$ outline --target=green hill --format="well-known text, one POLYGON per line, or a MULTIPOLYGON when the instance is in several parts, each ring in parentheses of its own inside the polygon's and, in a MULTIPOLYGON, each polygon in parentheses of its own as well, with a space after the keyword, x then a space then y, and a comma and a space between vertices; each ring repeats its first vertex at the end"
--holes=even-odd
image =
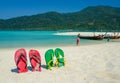
POLYGON ((49 12, 43 14, 39 14, 30 16, 25 16, 13 18, 5 20, 0 19, 0 30, 69 30, 67 29, 76 30, 108 30, 120 30, 120 8, 118 8, 107 6, 97 6, 93 7, 88 7, 82 10, 77 12, 67 13, 49 12))

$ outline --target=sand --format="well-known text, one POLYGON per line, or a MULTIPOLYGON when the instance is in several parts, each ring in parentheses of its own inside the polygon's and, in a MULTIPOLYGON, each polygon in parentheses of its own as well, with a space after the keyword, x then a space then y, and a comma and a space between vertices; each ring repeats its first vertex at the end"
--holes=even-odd
POLYGON ((66 66, 58 69, 54 67, 52 71, 46 69, 45 66, 46 65, 45 62, 44 55, 47 50, 51 48, 54 49, 57 47, 47 47, 43 48, 39 47, 31 48, 25 48, 27 52, 27 57, 29 50, 31 49, 35 49, 39 51, 41 55, 42 59, 42 72, 32 72, 31 69, 30 62, 28 57, 27 58, 28 60, 28 65, 29 71, 25 73, 20 73, 22 74, 17 73, 16 64, 15 66, 14 58, 14 54, 17 49, 20 49, 18 48, 8 48, 0 49, 0 83, 120 83, 120 42, 108 42, 110 43, 97 44, 93 45, 75 46, 59 47, 64 50, 66 61, 66 66))
POLYGON ((73 36, 77 36, 75 35, 80 34, 82 36, 95 36, 93 35, 97 36, 101 35, 105 35, 108 36, 106 35, 115 36, 120 36, 120 33, 119 35, 120 32, 115 32, 116 33, 110 32, 105 33, 107 32, 59 32, 54 34, 55 35, 62 35, 73 36))

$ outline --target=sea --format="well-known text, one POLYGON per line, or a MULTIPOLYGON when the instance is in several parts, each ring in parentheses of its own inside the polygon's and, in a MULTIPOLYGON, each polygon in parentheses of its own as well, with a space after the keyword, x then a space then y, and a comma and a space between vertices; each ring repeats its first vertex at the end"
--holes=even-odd
MULTIPOLYGON (((0 31, 0 48, 17 48, 32 47, 50 47, 59 46, 57 47, 62 46, 76 46, 76 42, 77 34, 71 35, 69 35, 69 32, 70 31, 0 31), (57 33, 67 33, 68 35, 64 35, 62 34, 57 35, 57 33)), ((91 40, 81 39, 80 41, 80 45, 86 45, 91 44, 102 43, 105 41, 95 40, 91 40)), ((72 32, 76 32, 77 31, 72 31, 72 32)), ((70 32, 71 34, 71 30, 70 32)))

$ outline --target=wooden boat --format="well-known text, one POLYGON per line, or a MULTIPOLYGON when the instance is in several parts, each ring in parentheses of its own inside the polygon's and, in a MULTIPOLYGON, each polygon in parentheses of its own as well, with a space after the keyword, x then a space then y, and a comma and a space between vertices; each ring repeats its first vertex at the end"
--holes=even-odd
POLYGON ((94 40, 101 40, 105 38, 101 36, 80 36, 81 39, 85 39, 94 40))
POLYGON ((115 33, 115 31, 113 36, 109 36, 109 34, 107 37, 107 35, 104 37, 105 39, 109 37, 111 39, 120 39, 119 31, 116 35, 115 33))
MULTIPOLYGON (((113 39, 120 39, 120 36, 111 36, 108 38, 113 39)), ((105 37, 106 40, 108 37, 105 37)))

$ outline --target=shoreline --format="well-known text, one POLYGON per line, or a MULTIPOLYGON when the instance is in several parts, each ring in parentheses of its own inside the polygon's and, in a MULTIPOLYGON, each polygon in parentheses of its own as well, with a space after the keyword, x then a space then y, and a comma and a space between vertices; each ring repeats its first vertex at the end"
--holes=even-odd
MULTIPOLYGON (((47 48, 52 47, 50 48, 59 47, 76 47, 77 45, 75 44, 73 45, 57 45, 51 46, 53 45, 49 46, 32 46, 20 47, 3 47, 1 48, 0 46, 0 49, 11 49, 24 48, 47 48)), ((83 44, 81 44, 78 46, 83 46, 90 45, 103 44, 107 42, 99 42, 97 43, 89 43, 85 44, 87 43, 83 44)))
MULTIPOLYGON (((74 44, 71 45, 50 45, 50 46, 25 46, 25 47, 23 46, 23 47, 16 46, 16 47, 0 47, 0 49, 13 49, 16 48, 17 49, 17 48, 48 48, 51 47, 51 48, 54 48, 54 47, 72 47, 73 46, 73 47, 76 46, 76 42, 74 42, 74 44)), ((94 41, 98 41, 98 42, 94 42, 94 43, 84 43, 79 45, 79 46, 86 46, 86 45, 97 45, 97 44, 112 43, 112 42, 120 42, 120 39, 110 39, 110 41, 108 43, 106 39, 105 40, 94 40, 94 41), (100 42, 99 41, 100 41, 100 42)), ((91 40, 92 42, 93 40, 91 40)))
MULTIPOLYGON (((39 47, 37 46, 41 47, 40 46, 44 48, 45 47, 62 46, 60 45, 65 46, 70 46, 68 45, 72 46, 76 45, 76 41, 77 35, 79 33, 82 35, 90 35, 91 33, 92 37, 94 33, 93 32, 59 32, 55 31, 51 32, 53 31, 47 32, 43 31, 41 34, 40 31, 34 32, 34 34, 31 30, 30 32, 28 31, 27 33, 23 31, 23 32, 20 31, 19 33, 15 31, 13 32, 9 32, 5 31, 5 32, 0 33, 1 34, 0 43, 0 47, 1 45, 0 49, 5 48, 16 48, 20 47, 18 48, 23 47, 39 47)), ((82 45, 87 44, 87 46, 90 42, 90 44, 97 43, 105 42, 104 40, 100 41, 94 40, 87 40, 81 39, 81 45, 84 44, 82 45)), ((102 34, 104 34, 100 32, 96 32, 95 31, 96 35, 100 33, 102 34)))

